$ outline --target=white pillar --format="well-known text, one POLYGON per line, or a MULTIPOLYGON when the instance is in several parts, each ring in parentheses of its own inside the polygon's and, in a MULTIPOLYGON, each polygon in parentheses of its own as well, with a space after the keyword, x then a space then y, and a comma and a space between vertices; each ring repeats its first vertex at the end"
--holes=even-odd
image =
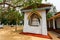
POLYGON ((48 21, 49 23, 49 29, 50 27, 50 20, 48 21))
POLYGON ((42 26, 42 35, 47 35, 47 28, 46 17, 46 13, 44 12, 41 13, 42 19, 41 18, 42 26))
POLYGON ((53 29, 55 29, 55 19, 53 19, 53 29))

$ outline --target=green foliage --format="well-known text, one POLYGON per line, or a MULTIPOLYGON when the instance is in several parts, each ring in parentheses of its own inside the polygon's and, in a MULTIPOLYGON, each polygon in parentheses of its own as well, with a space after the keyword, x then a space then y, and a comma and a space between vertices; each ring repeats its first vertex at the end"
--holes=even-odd
POLYGON ((35 3, 37 3, 41 4, 42 0, 9 0, 11 1, 6 0, 9 1, 7 2, 13 5, 14 6, 18 6, 22 5, 22 7, 26 7, 35 3))
POLYGON ((10 10, 9 8, 9 13, 7 17, 7 18, 11 23, 15 23, 13 22, 16 21, 14 22, 18 24, 20 22, 21 18, 21 16, 19 12, 14 9, 10 10))
POLYGON ((7 24, 7 23, 11 25, 12 24, 14 24, 15 25, 20 23, 20 19, 21 21, 23 19, 20 13, 18 12, 20 11, 16 11, 16 10, 12 8, 13 9, 10 8, 6 11, 4 11, 0 10, 0 21, 5 24, 7 24))
MULTIPOLYGON (((7 10, 3 9, 3 7, 0 7, 0 20, 3 23, 7 24, 8 22, 9 24, 19 24, 20 21, 23 20, 24 17, 24 15, 21 16, 21 14, 19 13, 19 11, 16 11, 16 9, 14 7, 22 5, 22 7, 26 7, 31 5, 33 6, 33 9, 32 10, 34 11, 34 10, 36 10, 37 7, 37 4, 36 3, 41 4, 42 3, 42 0, 5 0, 5 2, 9 3, 10 4, 9 7, 7 7, 7 10), (10 8, 12 4, 12 8, 10 8), (13 6, 15 6, 13 7, 13 6)), ((1 3, 3 0, 0 0, 1 3)), ((5 4, 3 3, 3 4, 5 4)))
POLYGON ((48 13, 47 14, 47 19, 51 17, 52 17, 52 13, 50 12, 48 13))
POLYGON ((3 0, 0 0, 0 2, 3 2, 3 0))
POLYGON ((2 24, 6 25, 8 22, 8 20, 4 18, 2 18, 1 23, 2 24))
POLYGON ((36 3, 41 4, 42 2, 42 0, 27 0, 27 1, 23 3, 24 7, 31 6, 29 5, 36 6, 37 6, 36 3), (35 5, 32 5, 33 4, 35 5))

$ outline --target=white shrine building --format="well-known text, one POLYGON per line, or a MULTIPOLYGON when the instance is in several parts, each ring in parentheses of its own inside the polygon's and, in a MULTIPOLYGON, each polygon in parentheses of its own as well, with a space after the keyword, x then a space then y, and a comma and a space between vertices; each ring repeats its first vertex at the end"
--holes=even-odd
POLYGON ((24 13, 24 23, 23 32, 25 32, 37 34, 47 35, 47 22, 46 15, 51 8, 52 5, 50 4, 37 4, 37 7, 35 11, 32 11, 33 6, 32 5, 22 9, 21 11, 24 13))

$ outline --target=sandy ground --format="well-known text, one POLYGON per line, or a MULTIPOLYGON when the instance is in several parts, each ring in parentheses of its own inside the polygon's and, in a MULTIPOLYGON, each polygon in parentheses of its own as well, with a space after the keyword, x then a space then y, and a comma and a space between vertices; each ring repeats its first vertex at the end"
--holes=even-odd
POLYGON ((1 29, 0 30, 0 40, 51 40, 49 39, 41 38, 30 36, 19 34, 22 30, 24 28, 22 26, 18 26, 17 29, 17 33, 15 30, 15 26, 13 27, 9 26, 5 26, 1 29))

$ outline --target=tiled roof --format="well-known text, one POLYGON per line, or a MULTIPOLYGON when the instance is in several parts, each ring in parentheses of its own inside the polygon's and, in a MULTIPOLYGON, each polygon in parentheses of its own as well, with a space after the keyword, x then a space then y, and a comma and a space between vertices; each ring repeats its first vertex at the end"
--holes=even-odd
POLYGON ((60 12, 58 12, 54 15, 60 14, 60 12))
MULTIPOLYGON (((37 8, 39 8, 50 7, 53 5, 49 4, 37 4, 37 8)), ((33 5, 26 7, 21 10, 23 10, 32 9, 33 7, 33 5)))

